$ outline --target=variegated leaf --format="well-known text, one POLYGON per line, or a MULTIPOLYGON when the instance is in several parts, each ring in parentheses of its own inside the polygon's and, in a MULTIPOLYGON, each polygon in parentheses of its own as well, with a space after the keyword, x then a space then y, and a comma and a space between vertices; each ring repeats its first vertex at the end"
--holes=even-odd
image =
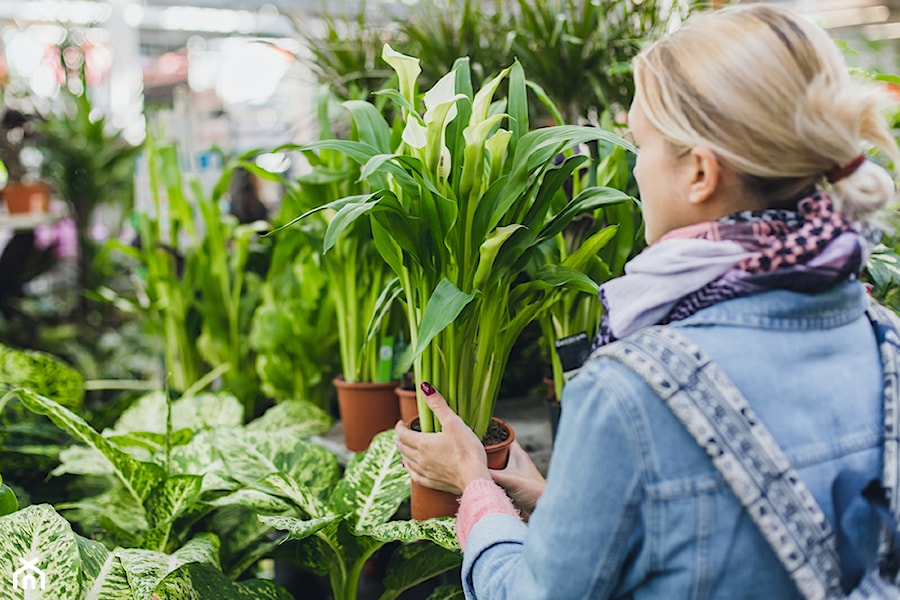
POLYGON ((327 516, 306 520, 293 517, 275 516, 267 516, 261 515, 258 517, 261 522, 274 529, 287 532, 287 536, 281 540, 281 543, 290 540, 302 540, 316 533, 339 520, 340 516, 332 514, 327 516))
POLYGON ((164 478, 163 470, 157 465, 138 461, 105 439, 80 417, 53 400, 27 390, 19 390, 17 393, 25 406, 34 412, 45 415, 59 427, 72 435, 85 444, 99 451, 113 465, 116 475, 129 492, 138 500, 143 501, 154 487, 164 478))
POLYGON ((203 476, 194 475, 176 475, 168 478, 152 491, 146 502, 147 519, 150 529, 145 537, 143 547, 163 551, 169 542, 172 523, 180 516, 193 507, 200 494, 203 476))
POLYGON ((448 517, 443 517, 424 521, 391 521, 374 527, 361 532, 386 542, 394 541, 409 542, 420 540, 429 540, 447 549, 458 549, 459 545, 456 536, 456 520, 448 517))
POLYGON ((356 455, 346 469, 344 476, 335 487, 331 500, 332 506, 339 512, 346 514, 353 513, 357 531, 364 531, 389 521, 402 503, 409 495, 409 476, 401 464, 401 455, 395 443, 395 433, 390 430, 377 434, 365 452, 356 455))
POLYGON ((198 432, 187 444, 173 448, 171 453, 170 468, 173 473, 184 474, 203 475, 202 492, 217 490, 232 490, 239 486, 230 477, 220 455, 215 448, 216 433, 210 430, 198 432))
POLYGON ((330 452, 320 446, 285 436, 235 430, 220 430, 215 432, 214 439, 215 447, 231 478, 248 485, 274 473, 284 473, 307 488, 317 498, 325 496, 338 476, 339 468, 336 457, 330 452))
POLYGON ((112 464, 96 449, 80 445, 73 445, 61 451, 59 457, 60 465, 50 473, 56 477, 66 474, 81 475, 114 475, 115 471, 112 464))
POLYGON ((386 589, 379 600, 392 600, 411 587, 447 571, 460 567, 462 560, 461 552, 446 549, 430 543, 414 543, 400 546, 391 556, 383 583, 386 589))
POLYGON ((0 600, 18 600, 23 597, 23 586, 35 587, 26 595, 29 600, 51 600, 80 597, 81 558, 75 536, 68 522, 59 515, 51 506, 43 504, 30 506, 0 518, 0 583, 0 600))
POLYGON ((212 534, 200 534, 175 552, 170 554, 148 550, 119 548, 114 551, 104 566, 105 577, 96 580, 89 596, 85 600, 106 600, 110 596, 117 600, 123 576, 132 590, 132 599, 149 598, 156 587, 166 576, 184 565, 195 563, 207 564, 219 570, 218 552, 219 546, 218 538, 212 534))
POLYGON ((68 521, 78 524, 83 531, 103 530, 116 536, 120 545, 137 545, 139 538, 147 529, 146 514, 142 505, 113 478, 111 487, 100 495, 81 499, 76 502, 58 504, 57 509, 68 521))
POLYGON ((287 400, 279 403, 270 408, 261 416, 248 424, 246 428, 250 431, 279 432, 287 430, 298 439, 327 432, 332 424, 332 419, 329 414, 317 406, 309 402, 298 400, 287 400))
POLYGON ((22 387, 51 398, 62 405, 76 409, 81 407, 84 394, 84 378, 80 373, 57 358, 47 353, 31 350, 17 350, 0 344, 0 384, 6 384, 2 387, 22 387))
POLYGON ((218 508, 229 506, 238 506, 250 509, 259 513, 272 515, 277 514, 281 514, 287 511, 291 510, 292 506, 279 498, 257 490, 243 488, 229 494, 204 502, 210 506, 218 508))
POLYGON ((150 600, 208 600, 212 598, 219 600, 293 600, 292 595, 274 582, 265 580, 253 580, 234 584, 220 571, 208 565, 202 564, 189 564, 181 567, 162 580, 150 596, 150 600))
POLYGON ((443 585, 434 590, 427 600, 463 600, 465 596, 461 586, 455 585, 443 585))
POLYGON ((101 569, 109 555, 109 550, 101 543, 75 534, 75 538, 78 546, 79 554, 81 561, 82 590, 89 589, 93 582, 101 572, 101 569))
MULTIPOLYGON (((179 398, 172 403, 172 424, 173 430, 189 429, 195 431, 215 427, 243 426, 243 409, 239 401, 232 394, 225 392, 218 393, 205 393, 179 398)), ((117 434, 124 434, 132 432, 147 432, 163 434, 167 431, 167 410, 166 397, 164 391, 155 391, 144 395, 132 404, 118 419, 112 433, 117 434)))
POLYGON ((257 489, 266 492, 276 494, 289 500, 307 515, 313 518, 328 517, 333 515, 332 511, 308 488, 284 473, 274 473, 263 478, 257 485, 257 489))

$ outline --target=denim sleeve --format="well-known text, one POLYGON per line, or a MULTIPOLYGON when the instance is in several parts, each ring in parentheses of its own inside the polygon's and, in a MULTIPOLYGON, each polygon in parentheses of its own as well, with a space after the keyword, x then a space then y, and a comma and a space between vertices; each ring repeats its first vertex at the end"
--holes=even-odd
POLYGON ((547 489, 539 501, 528 525, 509 515, 491 515, 478 521, 468 538, 463 565, 463 585, 467 598, 483 600, 505 598, 519 600, 535 599, 608 598, 616 592, 627 556, 634 554, 641 538, 640 509, 642 496, 641 449, 647 442, 634 420, 628 418, 627 397, 640 393, 634 383, 636 376, 620 365, 606 360, 585 369, 564 387, 562 416, 550 464, 547 489))

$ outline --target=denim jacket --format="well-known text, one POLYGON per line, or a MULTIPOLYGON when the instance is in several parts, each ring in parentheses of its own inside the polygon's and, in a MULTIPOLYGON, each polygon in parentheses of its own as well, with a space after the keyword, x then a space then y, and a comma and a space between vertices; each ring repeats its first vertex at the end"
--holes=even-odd
MULTIPOLYGON (((640 377, 616 361, 602 358, 589 361, 564 389, 562 416, 549 468, 548 485, 527 525, 510 516, 493 514, 478 521, 468 537, 463 564, 463 584, 468 598, 553 599, 595 598, 764 600, 801 598, 772 550, 702 449, 640 377)), ((869 300, 861 283, 851 282, 817 296, 777 290, 718 303, 672 325, 695 342, 730 376, 772 433, 834 526, 831 485, 838 471, 851 467, 878 478, 882 462, 882 370, 876 341, 865 312, 869 300)), ((848 527, 864 555, 875 556, 878 524, 864 518, 848 527)))

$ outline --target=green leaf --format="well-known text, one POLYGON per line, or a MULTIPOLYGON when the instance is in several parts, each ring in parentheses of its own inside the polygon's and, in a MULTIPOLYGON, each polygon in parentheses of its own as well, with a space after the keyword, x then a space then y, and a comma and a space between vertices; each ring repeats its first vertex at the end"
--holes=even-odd
POLYGON ((0 518, 0 556, 5 557, 0 563, 0 579, 3 583, 0 593, 2 597, 12 599, 21 597, 19 590, 13 590, 14 576, 17 583, 28 572, 38 579, 40 574, 27 568, 28 564, 44 573, 45 587, 26 594, 27 598, 37 600, 43 599, 76 598, 80 597, 81 560, 77 541, 69 523, 64 519, 49 505, 42 504, 30 506, 0 518))
POLYGON ((281 514, 291 510, 292 506, 279 498, 263 492, 253 489, 243 488, 233 492, 206 502, 209 506, 219 508, 230 506, 239 506, 260 513, 270 515, 281 514))
POLYGON ((336 511, 343 514, 353 514, 356 531, 363 531, 386 522, 394 515, 399 507, 409 496, 409 476, 401 464, 401 456, 395 442, 397 436, 392 429, 376 435, 365 452, 356 454, 347 467, 343 477, 336 485, 331 497, 331 504, 336 511))
POLYGON ((496 257, 499 252, 501 247, 509 238, 514 233, 525 226, 513 223, 513 225, 496 228, 481 245, 479 249, 479 261, 474 278, 473 284, 476 289, 480 289, 489 278, 496 257))
MULTIPOLYGON (((172 403, 172 431, 187 429, 194 431, 208 428, 243 425, 243 408, 240 402, 234 395, 227 392, 205 393, 178 398, 172 403)), ((161 391, 155 391, 142 396, 123 412, 115 424, 114 433, 119 434, 134 432, 148 432, 166 434, 167 407, 165 393, 161 391)))
POLYGON ((633 198, 624 192, 610 188, 602 188, 596 187, 584 190, 567 204, 565 208, 549 221, 541 231, 537 238, 537 243, 543 242, 559 233, 575 218, 580 215, 594 210, 603 206, 615 205, 633 200, 633 198))
POLYGON ((419 329, 418 338, 409 361, 413 360, 423 352, 433 338, 455 320, 462 310, 474 299, 475 295, 466 293, 460 290, 451 282, 444 277, 435 288, 425 309, 419 329))
POLYGON ((81 475, 114 475, 115 471, 112 464, 107 460, 105 456, 96 449, 79 445, 73 445, 62 450, 59 457, 60 465, 50 473, 56 477, 66 474, 81 475))
POLYGON ((359 141, 363 142, 383 153, 390 153, 390 129, 381 113, 375 106, 368 102, 357 100, 351 100, 341 103, 343 107, 349 111, 353 119, 359 141))
POLYGON ((561 266, 578 270, 582 270, 591 258, 596 256, 599 251, 615 237, 619 227, 613 224, 602 229, 591 236, 574 252, 562 261, 561 266))
POLYGON ((151 492, 146 502, 147 519, 151 529, 146 535, 143 547, 164 551, 168 543, 172 524, 179 517, 193 508, 201 491, 203 477, 199 475, 175 475, 169 477, 161 484, 151 492))
POLYGON ((331 428, 333 420, 329 414, 317 406, 309 402, 300 400, 285 400, 271 407, 262 415, 245 426, 247 431, 264 433, 288 431, 298 439, 326 433, 331 428))
POLYGON ((217 431, 214 444, 218 455, 230 477, 248 486, 271 475, 281 475, 290 480, 292 485, 299 485, 315 499, 325 496, 338 477, 338 466, 336 456, 321 446, 305 442, 288 433, 256 432, 241 430, 217 431))
POLYGON ((64 406, 75 409, 80 409, 84 393, 84 379, 81 374, 50 354, 31 350, 16 350, 0 343, 0 384, 5 384, 10 387, 23 387, 52 399, 64 406))
POLYGON ((199 535, 171 554, 148 550, 119 548, 108 555, 99 575, 85 595, 84 600, 131 600, 139 598, 150 598, 158 584, 168 575, 185 565, 199 563, 208 565, 219 571, 218 553, 219 542, 215 535, 206 533, 199 535))
POLYGON ((90 588, 92 584, 100 574, 101 570, 109 555, 109 550, 101 543, 75 534, 75 538, 77 543, 81 564, 81 572, 82 590, 86 590, 90 588))
POLYGON ((581 271, 558 265, 547 264, 543 266, 536 275, 535 282, 542 282, 552 287, 564 287, 577 290, 585 293, 593 295, 597 294, 599 288, 598 284, 581 271))
POLYGON ((413 520, 409 521, 391 521, 374 527, 364 532, 368 535, 385 542, 399 541, 404 542, 412 542, 420 540, 428 540, 446 549, 455 550, 459 549, 458 541, 456 535, 456 519, 445 517, 422 521, 413 520))
POLYGON ((310 488, 296 481, 291 477, 283 473, 274 473, 265 477, 257 484, 256 488, 262 491, 280 496, 289 500, 304 513, 312 517, 332 517, 332 512, 318 497, 310 488))
POLYGON ((25 390, 17 390, 11 393, 17 394, 24 405, 31 411, 45 415, 59 427, 72 435, 85 444, 99 451, 113 466, 116 475, 136 500, 141 501, 145 500, 152 490, 164 478, 164 471, 157 465, 138 461, 109 442, 87 424, 83 419, 57 403, 38 394, 25 390))
POLYGON ((397 548, 390 558, 383 584, 386 589, 379 600, 392 600, 400 595, 404 591, 418 584, 447 571, 461 567, 462 555, 457 551, 451 550, 429 543, 417 543, 404 545, 397 548))
POLYGON ((290 540, 302 540, 316 533, 341 518, 335 514, 330 514, 325 516, 305 520, 293 517, 273 516, 260 515, 259 520, 274 529, 287 532, 287 536, 281 541, 284 542, 290 540))
POLYGON ((293 600, 292 595, 273 581, 258 579, 233 583, 219 570, 207 564, 191 563, 182 566, 168 574, 152 591, 152 600, 208 600, 212 598, 219 600, 293 600))

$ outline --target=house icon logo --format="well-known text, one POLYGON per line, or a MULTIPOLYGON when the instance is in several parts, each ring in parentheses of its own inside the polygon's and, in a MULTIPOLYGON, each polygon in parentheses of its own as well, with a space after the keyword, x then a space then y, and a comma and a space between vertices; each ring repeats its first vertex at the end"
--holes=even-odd
POLYGON ((35 566, 39 559, 36 558, 31 560, 19 559, 22 564, 20 568, 13 573, 13 589, 32 590, 38 589, 44 590, 46 586, 46 576, 44 572, 35 566))

